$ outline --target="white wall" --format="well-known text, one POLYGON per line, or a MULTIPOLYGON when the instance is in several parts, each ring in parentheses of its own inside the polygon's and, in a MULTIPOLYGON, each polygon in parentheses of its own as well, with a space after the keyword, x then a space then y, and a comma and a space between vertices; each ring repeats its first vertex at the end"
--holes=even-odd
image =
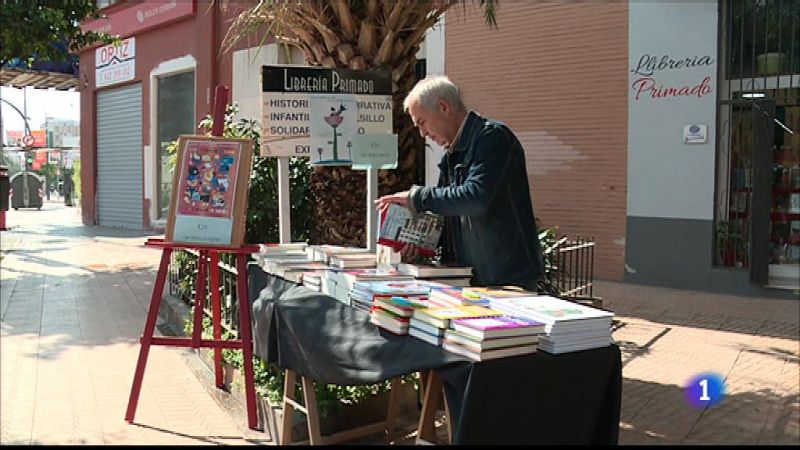
POLYGON ((628 124, 628 216, 713 220, 715 158, 715 131, 717 88, 717 0, 677 1, 631 0, 629 5, 628 124), (705 144, 684 144, 684 126, 695 123, 707 125, 707 140, 705 144), (676 62, 690 60, 689 64, 678 64, 674 67, 658 66, 665 57, 676 62), (687 95, 662 95, 669 87, 678 90, 684 87, 687 95), (645 60, 646 56, 655 57, 656 66, 651 75, 645 60))

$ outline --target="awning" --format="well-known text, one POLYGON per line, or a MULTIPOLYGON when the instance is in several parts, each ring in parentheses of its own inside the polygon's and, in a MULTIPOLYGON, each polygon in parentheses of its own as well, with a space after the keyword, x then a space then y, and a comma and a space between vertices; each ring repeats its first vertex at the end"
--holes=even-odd
POLYGON ((30 87, 45 89, 52 88, 59 90, 67 90, 72 88, 79 89, 79 80, 74 74, 18 68, 0 67, 0 83, 2 86, 19 88, 30 87))

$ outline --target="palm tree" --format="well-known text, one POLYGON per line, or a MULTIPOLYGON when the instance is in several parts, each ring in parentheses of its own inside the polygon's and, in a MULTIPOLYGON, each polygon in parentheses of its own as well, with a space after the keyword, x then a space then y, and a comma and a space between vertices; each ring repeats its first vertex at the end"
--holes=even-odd
MULTIPOLYGON (((398 137, 398 168, 379 172, 379 191, 381 195, 406 189, 416 182, 421 184, 424 168, 424 141, 415 130, 409 117, 402 110, 402 102, 417 80, 415 72, 416 55, 428 29, 434 26, 443 14, 456 4, 465 9, 463 1, 444 0, 262 0, 257 4, 241 12, 234 21, 225 38, 223 51, 229 51, 237 41, 255 32, 275 38, 277 42, 298 47, 304 54, 308 65, 329 68, 348 68, 353 70, 386 69, 391 71, 393 83, 393 128, 398 137)), ((366 180, 363 173, 340 167, 317 167, 311 174, 311 194, 313 203, 310 234, 312 242, 364 246, 366 180)), ((479 0, 488 26, 496 27, 497 0, 479 0)))

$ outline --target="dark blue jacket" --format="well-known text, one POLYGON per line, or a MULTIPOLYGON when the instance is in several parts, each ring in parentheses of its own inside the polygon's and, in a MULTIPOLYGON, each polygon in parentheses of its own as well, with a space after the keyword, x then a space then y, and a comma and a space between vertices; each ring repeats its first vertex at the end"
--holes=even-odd
POLYGON ((473 267, 472 285, 487 286, 514 285, 535 291, 543 269, 542 255, 532 205, 523 149, 518 140, 507 126, 500 122, 484 118, 474 112, 470 112, 458 141, 451 152, 446 153, 439 164, 440 174, 438 187, 412 188, 410 200, 411 207, 417 211, 426 210, 449 217, 445 231, 445 241, 450 243, 454 252, 452 260, 456 263, 473 267))

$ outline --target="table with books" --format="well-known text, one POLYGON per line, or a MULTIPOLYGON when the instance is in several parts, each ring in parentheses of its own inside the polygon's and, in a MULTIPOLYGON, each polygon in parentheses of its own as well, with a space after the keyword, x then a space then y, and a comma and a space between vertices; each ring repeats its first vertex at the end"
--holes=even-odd
MULTIPOLYGON (((451 443, 456 444, 504 443, 509 444, 616 444, 618 439, 621 393, 621 359, 619 349, 610 339, 610 314, 599 313, 583 322, 555 320, 547 325, 547 334, 529 324, 508 324, 509 320, 501 317, 463 317, 437 329, 436 321, 416 312, 402 317, 407 299, 371 301, 356 281, 349 303, 297 283, 259 269, 259 263, 252 263, 248 271, 252 316, 254 353, 267 362, 320 383, 346 385, 370 384, 415 372, 428 373, 428 383, 442 381, 451 423, 451 443), (493 330, 521 327, 538 330, 534 338, 525 331, 507 332, 493 330), (510 344, 499 349, 492 346, 501 339, 510 344), (598 326, 606 329, 605 334, 597 334, 598 326)), ((509 314, 524 306, 522 298, 496 302, 489 306, 509 314)), ((566 314, 577 311, 580 305, 559 309, 566 314)), ((423 403, 423 412, 436 406, 423 403)), ((437 289, 439 295, 448 295, 447 289, 437 289)))

